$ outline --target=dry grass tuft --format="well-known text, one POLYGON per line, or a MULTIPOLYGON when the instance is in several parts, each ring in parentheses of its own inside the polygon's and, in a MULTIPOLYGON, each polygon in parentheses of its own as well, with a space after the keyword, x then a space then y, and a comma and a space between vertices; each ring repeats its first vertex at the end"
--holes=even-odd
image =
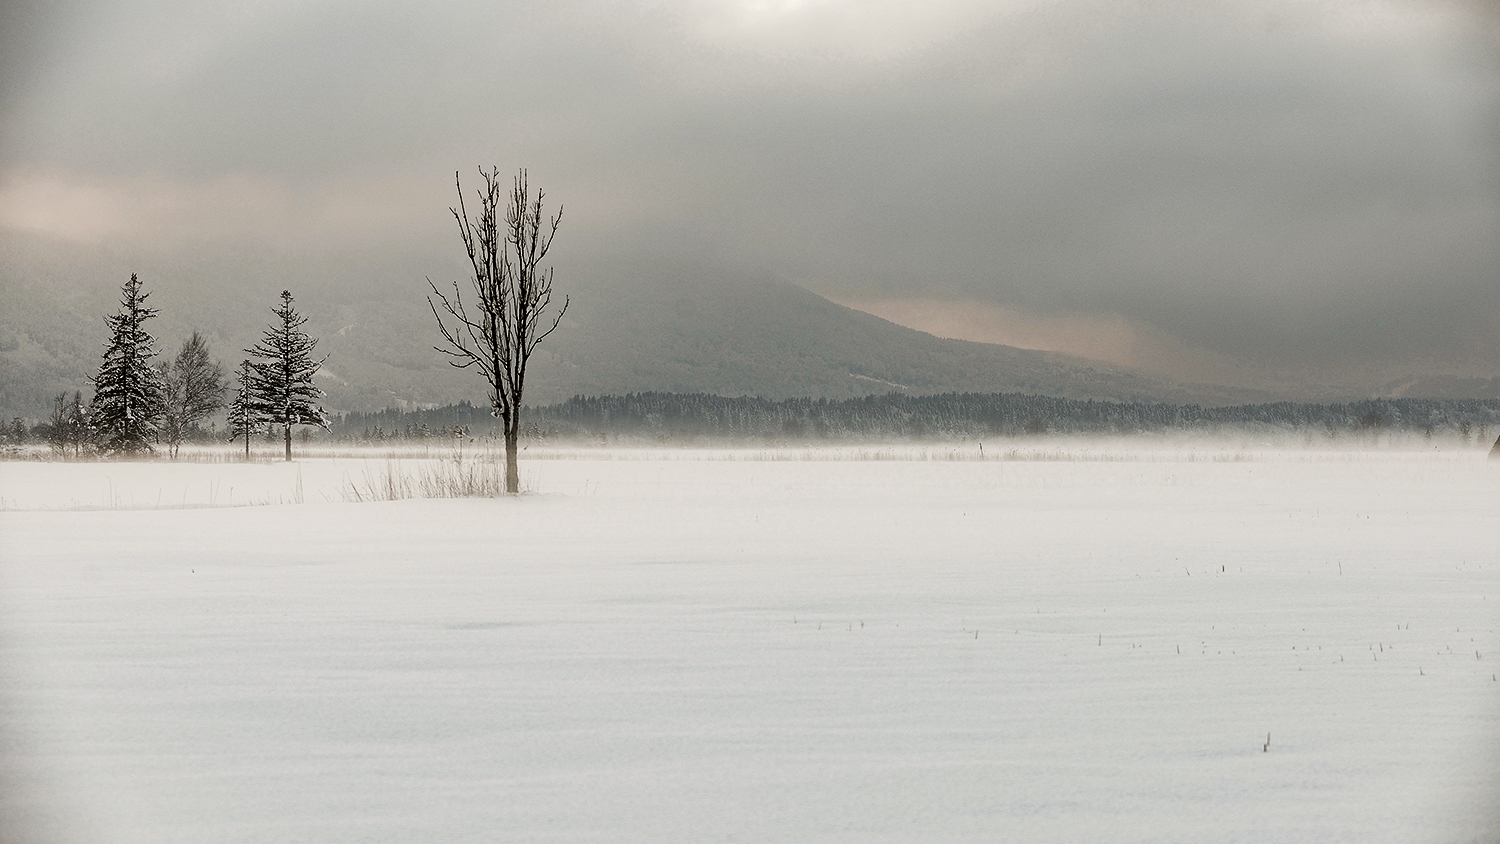
POLYGON ((384 470, 373 474, 365 473, 363 485, 346 481, 344 495, 346 501, 390 501, 414 498, 463 498, 498 497, 504 494, 503 464, 492 455, 470 457, 460 456, 421 465, 412 470, 405 469, 398 460, 388 460, 384 470))

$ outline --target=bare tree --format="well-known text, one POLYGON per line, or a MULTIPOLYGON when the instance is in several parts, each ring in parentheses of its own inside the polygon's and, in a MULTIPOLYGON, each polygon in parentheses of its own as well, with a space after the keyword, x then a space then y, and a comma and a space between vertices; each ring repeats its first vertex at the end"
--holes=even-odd
POLYGON ((567 296, 555 314, 547 314, 552 302, 553 268, 541 268, 561 220, 562 208, 552 218, 543 217, 541 190, 531 197, 525 169, 518 173, 506 198, 497 168, 479 170, 485 186, 476 192, 479 202, 477 217, 469 217, 458 173, 454 174, 460 205, 451 209, 472 268, 470 303, 466 306, 459 284, 454 281, 451 299, 428 279, 433 294, 427 298, 445 342, 433 348, 454 358, 449 362, 459 368, 475 367, 488 382, 492 414, 502 421, 506 451, 506 493, 515 494, 519 489, 517 459, 520 418, 527 365, 538 344, 556 329, 568 305, 567 296), (503 221, 500 217, 502 199, 506 201, 503 221))
POLYGON ((163 384, 163 422, 160 433, 167 444, 170 457, 175 458, 181 443, 190 428, 222 407, 225 388, 222 367, 210 359, 207 340, 195 330, 170 364, 162 363, 159 368, 163 384))
POLYGON ((80 459, 93 443, 95 434, 90 419, 90 409, 83 403, 80 390, 75 392, 70 402, 65 391, 54 398, 54 411, 45 426, 47 440, 54 454, 67 459, 71 449, 73 459, 80 459))

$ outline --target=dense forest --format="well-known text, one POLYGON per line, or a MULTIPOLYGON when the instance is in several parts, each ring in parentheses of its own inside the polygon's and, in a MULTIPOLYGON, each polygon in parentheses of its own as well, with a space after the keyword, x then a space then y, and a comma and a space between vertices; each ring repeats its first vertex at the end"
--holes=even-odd
MULTIPOLYGON (((1127 403, 1056 398, 1015 393, 993 394, 955 393, 926 396, 896 394, 843 399, 784 399, 653 392, 582 398, 523 410, 523 437, 529 439, 692 443, 696 440, 812 441, 819 440, 950 440, 1046 434, 1122 434, 1173 431, 1223 432, 1230 430, 1315 433, 1330 437, 1396 431, 1460 437, 1483 442, 1490 431, 1500 428, 1500 399, 1377 399, 1328 404, 1282 402, 1221 407, 1160 403, 1127 403)), ((463 403, 425 410, 346 414, 332 419, 330 431, 337 440, 370 442, 454 435, 455 431, 471 436, 492 436, 499 427, 486 408, 463 403)))

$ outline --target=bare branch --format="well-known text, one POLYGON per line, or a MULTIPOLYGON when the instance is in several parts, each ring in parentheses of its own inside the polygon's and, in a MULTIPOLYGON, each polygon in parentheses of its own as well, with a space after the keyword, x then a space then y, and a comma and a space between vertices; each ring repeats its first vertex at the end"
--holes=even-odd
POLYGON ((455 186, 460 201, 450 209, 471 269, 468 286, 473 310, 466 304, 464 292, 455 280, 451 297, 429 280, 428 303, 444 342, 433 349, 450 357, 449 363, 458 368, 476 368, 486 379, 492 411, 504 424, 507 453, 507 491, 517 491, 516 449, 527 364, 538 344, 557 329, 569 303, 566 298, 555 314, 549 313, 552 299, 552 270, 539 268, 553 244, 562 216, 561 206, 551 218, 543 214, 543 192, 531 194, 525 169, 513 178, 507 195, 496 167, 480 168, 481 186, 474 192, 478 205, 472 217, 466 205, 460 175, 455 172, 455 186))

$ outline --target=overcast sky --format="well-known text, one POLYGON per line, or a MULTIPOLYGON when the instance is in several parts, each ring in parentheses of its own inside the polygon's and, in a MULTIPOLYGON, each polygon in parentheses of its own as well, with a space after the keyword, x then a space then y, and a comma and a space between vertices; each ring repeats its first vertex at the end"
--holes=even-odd
POLYGON ((1076 351, 1190 375, 1344 369, 1360 364, 1475 373, 1500 369, 1500 14, 1492 3, 1433 0, 1257 0, 1253 2, 728 0, 418 4, 303 0, 107 3, 61 1, 0 11, 0 226, 87 242, 198 250, 256 244, 280 250, 457 249, 446 215, 455 168, 523 166, 568 212, 559 249, 677 251, 783 277, 815 291, 939 333, 1076 351))

